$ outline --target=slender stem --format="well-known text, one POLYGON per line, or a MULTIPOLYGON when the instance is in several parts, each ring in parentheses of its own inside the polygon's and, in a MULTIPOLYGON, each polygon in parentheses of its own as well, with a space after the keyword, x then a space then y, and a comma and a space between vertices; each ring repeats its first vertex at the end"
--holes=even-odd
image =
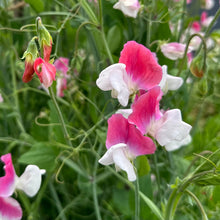
POLYGON ((149 49, 150 45, 151 33, 151 23, 152 25, 151 18, 151 13, 149 16, 149 20, 147 26, 147 36, 146 45, 149 49))
POLYGON ((138 176, 137 174, 137 178, 135 182, 135 220, 139 220, 140 218, 140 202, 139 187, 139 183, 138 176))
POLYGON ((16 119, 19 129, 20 127, 21 132, 25 133, 25 129, 22 123, 22 122, 19 106, 18 96, 16 92, 17 88, 16 77, 15 68, 14 70, 14 65, 13 56, 11 56, 10 61, 11 70, 12 74, 12 78, 14 98, 15 109, 18 115, 17 117, 16 115, 16 119))
POLYGON ((161 190, 160 179, 160 175, 157 163, 157 158, 156 154, 153 154, 153 158, 156 174, 156 180, 158 188, 158 193, 160 200, 162 198, 161 195, 161 190))
POLYGON ((64 138, 65 138, 68 145, 72 147, 73 147, 71 141, 70 142, 70 137, 66 128, 66 127, 61 111, 56 100, 52 87, 49 87, 49 92, 54 104, 58 114, 59 119, 61 123, 63 132, 64 134, 64 138))
POLYGON ((208 218, 202 205, 199 200, 195 195, 196 194, 194 194, 190 191, 186 189, 185 192, 188 194, 194 199, 198 206, 201 212, 203 219, 204 220, 208 220, 208 218))
POLYGON ((220 15, 220 8, 219 8, 214 17, 212 21, 209 25, 205 33, 205 37, 204 35, 205 38, 208 37, 210 31, 213 26, 217 20, 220 15))
POLYGON ((178 41, 179 43, 182 34, 184 25, 183 26, 184 20, 186 7, 187 3, 186 5, 186 0, 184 0, 183 3, 183 10, 180 26, 181 26, 180 29, 178 36, 177 42, 178 41))

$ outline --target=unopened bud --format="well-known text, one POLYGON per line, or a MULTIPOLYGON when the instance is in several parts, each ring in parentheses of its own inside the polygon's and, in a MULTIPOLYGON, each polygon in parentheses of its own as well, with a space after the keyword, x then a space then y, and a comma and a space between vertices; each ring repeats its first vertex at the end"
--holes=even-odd
POLYGON ((27 83, 32 80, 34 72, 34 62, 35 60, 38 56, 38 52, 37 47, 35 41, 36 37, 35 37, 29 42, 27 50, 25 51, 23 56, 22 59, 26 58, 25 59, 25 68, 24 73, 22 79, 24 83, 27 83))
POLYGON ((198 86, 198 90, 199 96, 203 96, 201 97, 205 96, 208 92, 208 85, 207 80, 208 79, 204 78, 200 80, 198 86))
POLYGON ((190 70, 193 75, 200 78, 203 77, 204 74, 206 70, 206 65, 204 65, 204 63, 203 56, 199 55, 193 59, 190 65, 190 70))
POLYGON ((39 16, 36 20, 37 24, 37 32, 38 34, 40 47, 43 49, 44 59, 47 63, 50 59, 50 55, 52 50, 52 38, 50 34, 44 25, 43 25, 40 17, 39 16))

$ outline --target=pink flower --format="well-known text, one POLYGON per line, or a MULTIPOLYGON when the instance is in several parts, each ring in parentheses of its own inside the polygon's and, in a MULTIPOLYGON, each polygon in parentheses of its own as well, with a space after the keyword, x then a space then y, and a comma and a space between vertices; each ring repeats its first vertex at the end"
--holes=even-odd
POLYGON ((67 58, 60 57, 59 59, 55 60, 54 65, 58 74, 57 81, 57 96, 59 97, 63 97, 64 95, 63 91, 66 89, 67 89, 67 75, 69 59, 67 58))
MULTIPOLYGON (((172 60, 176 60, 180 58, 183 58, 186 46, 185 44, 173 42, 171 43, 169 43, 161 45, 161 51, 165 57, 166 57, 172 60)), ((189 46, 187 54, 188 53, 192 51, 192 50, 191 46, 190 48, 189 46)))
POLYGON ((201 22, 202 26, 207 27, 208 27, 214 18, 214 16, 211 16, 207 17, 207 12, 203 11, 205 12, 202 12, 201 17, 201 22))
POLYGON ((136 102, 132 106, 132 112, 130 116, 129 114, 128 121, 133 124, 136 125, 143 135, 150 135, 156 139, 161 146, 165 146, 165 148, 169 151, 177 149, 181 146, 189 143, 191 139, 189 133, 191 129, 190 125, 182 121, 181 114, 180 110, 178 109, 169 110, 165 112, 159 110, 159 102, 162 96, 161 88, 158 85, 150 90, 146 93, 140 96, 136 102))
POLYGON ((31 197, 35 195, 38 191, 40 187, 41 183, 41 175, 45 173, 45 170, 40 170, 37 166, 33 165, 28 165, 25 170, 23 174, 19 177, 18 178, 16 174, 12 163, 11 155, 10 153, 5 155, 1 156, 1 161, 5 164, 4 168, 5 172, 5 176, 1 177, 0 178, 0 219, 9 220, 20 220, 22 217, 22 210, 18 202, 14 199, 10 197, 16 189, 19 189, 23 191, 29 196, 31 197))
POLYGON ((138 0, 119 0, 113 7, 114 9, 118 9, 120 10, 126 15, 130 17, 136 18, 137 16, 137 14, 140 8, 140 4, 139 4, 138 0))
POLYGON ((96 82, 97 86, 101 89, 105 91, 112 90, 112 97, 117 98, 121 105, 125 106, 128 104, 129 96, 135 93, 140 89, 147 90, 159 84, 162 78, 162 68, 157 62, 154 55, 151 52, 151 51, 142 45, 137 43, 134 41, 128 41, 124 46, 119 59, 119 63, 111 65, 105 69, 100 73, 99 77, 96 82))
POLYGON ((191 27, 194 33, 195 32, 199 32, 201 30, 201 26, 199 22, 197 21, 196 21, 192 23, 192 27, 191 27))
POLYGON ((0 92, 0 102, 1 104, 4 100, 0 92))
POLYGON ((41 83, 47 88, 51 86, 53 82, 54 79, 55 81, 56 70, 55 66, 45 61, 41 58, 37 58, 34 63, 34 69, 39 78, 41 83))
POLYGON ((106 143, 107 151, 98 162, 104 165, 109 165, 115 163, 116 167, 117 167, 123 170, 127 173, 129 181, 136 181, 136 175, 133 166, 130 161, 131 160, 140 155, 151 154, 155 152, 156 148, 152 140, 148 137, 143 136, 137 128, 133 125, 129 123, 127 119, 126 119, 120 114, 114 114, 108 121, 108 127, 107 138, 106 143))

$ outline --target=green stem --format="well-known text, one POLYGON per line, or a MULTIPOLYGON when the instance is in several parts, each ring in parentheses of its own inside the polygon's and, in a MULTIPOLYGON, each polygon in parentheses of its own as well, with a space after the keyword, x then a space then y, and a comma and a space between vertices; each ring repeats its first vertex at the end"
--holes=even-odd
POLYGON ((217 20, 220 15, 220 8, 219 8, 214 17, 212 21, 209 25, 205 33, 205 37, 204 35, 205 38, 208 37, 210 31, 213 26, 217 20))
POLYGON ((139 220, 140 218, 140 201, 139 188, 139 184, 138 175, 137 178, 135 182, 135 220, 139 220))
POLYGON ((185 192, 193 198, 197 204, 201 212, 203 220, 208 220, 208 218, 202 205, 199 200, 195 195, 196 194, 194 194, 190 191, 186 189, 185 192))
POLYGON ((146 45, 149 49, 150 46, 151 34, 151 23, 152 25, 151 19, 151 15, 150 13, 149 18, 147 25, 147 36, 146 45))
POLYGON ((161 195, 161 191, 160 178, 160 174, 158 168, 157 158, 156 154, 153 154, 153 160, 155 168, 156 174, 155 172, 156 176, 156 180, 158 188, 158 195, 160 199, 162 198, 161 195))
POLYGON ((183 58, 182 63, 180 66, 179 71, 177 75, 177 76, 181 76, 180 75, 183 69, 186 59, 189 46, 190 42, 194 37, 198 36, 202 41, 204 51, 203 66, 202 68, 205 70, 206 66, 206 62, 207 48, 205 40, 205 38, 201 35, 197 33, 194 34, 190 36, 186 45, 186 46, 183 58))
POLYGON ((71 141, 70 142, 70 137, 66 128, 66 127, 61 111, 56 100, 52 87, 49 87, 49 92, 53 102, 57 111, 60 122, 61 122, 62 128, 64 134, 64 138, 65 138, 68 145, 72 147, 73 147, 71 141))
POLYGON ((60 217, 62 220, 66 220, 66 217, 64 213, 65 212, 61 212, 63 211, 63 208, 58 196, 56 191, 52 183, 50 181, 49 186, 51 193, 52 197, 54 200, 56 205, 59 212, 60 213, 62 213, 60 216, 60 217))
POLYGON ((184 25, 184 21, 186 6, 187 6, 186 1, 187 0, 184 0, 183 3, 183 11, 181 21, 180 27, 181 25, 180 30, 178 36, 177 42, 178 41, 179 42, 182 35, 183 30, 184 26, 183 23, 184 25))
POLYGON ((14 98, 15 110, 18 115, 16 116, 16 120, 17 124, 21 131, 21 132, 25 133, 25 129, 22 123, 22 120, 20 112, 19 105, 18 96, 16 92, 17 91, 16 74, 14 67, 13 54, 10 59, 10 63, 12 75, 12 79, 13 89, 14 98))

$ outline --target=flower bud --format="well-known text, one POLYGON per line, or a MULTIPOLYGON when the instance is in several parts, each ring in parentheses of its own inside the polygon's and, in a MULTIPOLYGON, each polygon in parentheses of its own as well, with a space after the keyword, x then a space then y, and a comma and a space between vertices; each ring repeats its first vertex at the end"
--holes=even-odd
POLYGON ((27 83, 32 80, 34 72, 34 62, 38 55, 38 52, 37 47, 35 41, 36 37, 35 37, 29 42, 27 50, 25 51, 23 56, 22 59, 26 58, 25 59, 25 68, 24 73, 22 79, 23 82, 26 83, 27 83))
POLYGON ((41 19, 39 16, 36 20, 37 24, 37 29, 39 40, 39 41, 40 46, 43 50, 44 59, 47 63, 50 59, 50 55, 52 50, 52 38, 50 34, 43 24, 42 23, 41 19))
POLYGON ((203 57, 200 55, 199 55, 193 59, 190 65, 190 70, 193 75, 200 78, 203 77, 204 74, 206 70, 206 65, 203 60, 203 57))

